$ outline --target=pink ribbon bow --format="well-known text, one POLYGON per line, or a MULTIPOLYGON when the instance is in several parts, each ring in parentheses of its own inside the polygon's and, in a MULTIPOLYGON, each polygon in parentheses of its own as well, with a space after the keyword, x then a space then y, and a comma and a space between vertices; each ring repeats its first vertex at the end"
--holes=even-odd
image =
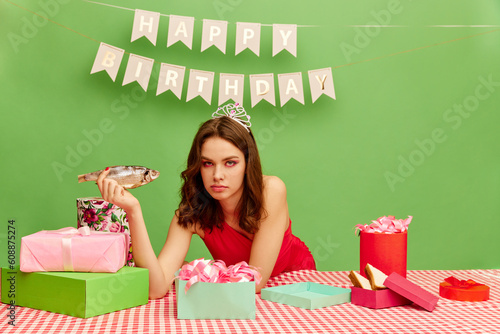
POLYGON ((238 263, 227 267, 223 261, 206 260, 202 258, 193 261, 182 266, 178 276, 176 277, 187 281, 185 288, 185 294, 192 285, 198 282, 224 283, 245 282, 249 282, 253 280, 258 284, 261 282, 261 275, 257 268, 250 266, 244 261, 238 263))
POLYGON ((399 233, 404 232, 408 230, 408 226, 412 220, 412 216, 406 219, 397 219, 393 216, 383 217, 379 217, 376 221, 372 221, 372 224, 368 225, 357 224, 355 227, 355 234, 358 230, 370 233, 399 233))

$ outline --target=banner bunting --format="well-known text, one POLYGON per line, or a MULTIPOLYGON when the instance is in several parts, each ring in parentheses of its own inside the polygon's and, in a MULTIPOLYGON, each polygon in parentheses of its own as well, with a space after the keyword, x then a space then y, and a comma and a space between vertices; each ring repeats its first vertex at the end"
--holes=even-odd
POLYGON ((156 96, 168 90, 170 90, 176 95, 179 100, 181 99, 182 90, 184 79, 185 71, 185 67, 181 66, 173 65, 162 63, 160 70, 156 96))
POLYGON ((333 99, 336 99, 333 81, 331 68, 321 69, 308 71, 312 100, 313 104, 323 93, 333 99))
POLYGON ((250 82, 251 102, 252 109, 259 101, 264 100, 268 101, 271 105, 276 106, 275 90, 274 85, 274 76, 275 75, 272 73, 267 74, 249 75, 250 82))
POLYGON ((147 89, 153 66, 155 60, 132 54, 130 54, 129 60, 126 69, 123 82, 123 86, 132 82, 137 81, 142 88, 146 91, 147 89))
POLYGON ((260 52, 260 30, 261 28, 260 23, 246 23, 238 22, 236 28, 236 38, 235 55, 237 55, 244 50, 248 48, 258 56, 259 56, 260 52))
POLYGON ((193 34, 194 26, 194 17, 188 17, 182 16, 170 15, 169 22, 168 34, 167 43, 167 47, 172 45, 179 41, 183 42, 189 49, 192 49, 193 34))
POLYGON ((289 51, 293 56, 297 57, 297 25, 291 25, 273 24, 273 50, 272 55, 273 57, 277 54, 283 50, 289 51))
POLYGON ((244 75, 240 74, 226 74, 220 73, 219 92, 219 100, 218 105, 222 104, 230 99, 237 103, 243 104, 243 97, 244 75))
POLYGON ((191 69, 190 72, 188 86, 186 101, 189 101, 195 97, 200 96, 210 105, 211 105, 213 86, 214 78, 214 72, 210 72, 198 70, 191 69))
POLYGON ((132 34, 131 39, 131 43, 144 35, 155 47, 156 45, 160 15, 160 13, 147 11, 136 9, 134 18, 132 34))
POLYGON ((302 79, 302 75, 301 71, 296 73, 282 74, 278 74, 278 78, 279 90, 281 106, 285 105, 288 101, 292 98, 301 103, 304 104, 304 99, 302 79))
POLYGON ((217 47, 221 51, 226 54, 227 27, 228 23, 227 21, 219 21, 203 19, 203 23, 202 36, 201 48, 201 52, 213 45, 217 47))
MULTIPOLYGON (((170 90, 180 101, 185 79, 186 67, 172 64, 160 63, 156 96, 170 90)), ((272 72, 265 74, 249 74, 251 104, 252 108, 261 101, 264 100, 276 107, 275 76, 272 72)), ((212 101, 215 72, 190 69, 189 74, 186 101, 190 101, 199 95, 210 105, 212 101)), ((123 86, 136 80, 146 92, 151 77, 155 60, 137 55, 130 54, 123 81, 123 86)), ((115 81, 123 55, 125 51, 110 45, 101 43, 92 67, 91 74, 101 71, 105 69, 113 81, 115 81)), ((245 74, 235 74, 219 73, 219 84, 218 101, 219 105, 231 99, 235 102, 243 105, 245 74)), ((285 105, 290 99, 294 99, 300 103, 305 104, 304 97, 302 72, 278 74, 278 86, 281 106, 285 105)), ((336 99, 331 67, 308 71, 308 76, 312 99, 313 103, 323 94, 336 99)))
POLYGON ((91 70, 91 74, 104 70, 106 71, 113 81, 115 81, 120 65, 122 58, 123 58, 124 50, 106 44, 101 42, 92 68, 91 70))

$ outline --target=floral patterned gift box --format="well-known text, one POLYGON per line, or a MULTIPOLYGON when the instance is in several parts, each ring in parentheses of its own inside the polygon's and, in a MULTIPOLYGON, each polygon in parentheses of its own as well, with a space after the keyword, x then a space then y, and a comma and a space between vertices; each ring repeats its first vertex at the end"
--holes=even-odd
MULTIPOLYGON (((77 198, 77 227, 88 226, 91 230, 109 232, 124 232, 129 234, 129 225, 126 212, 121 208, 98 197, 88 197, 84 198, 77 198)), ((126 266, 134 266, 135 265, 132 255, 132 247, 130 242, 126 266)))

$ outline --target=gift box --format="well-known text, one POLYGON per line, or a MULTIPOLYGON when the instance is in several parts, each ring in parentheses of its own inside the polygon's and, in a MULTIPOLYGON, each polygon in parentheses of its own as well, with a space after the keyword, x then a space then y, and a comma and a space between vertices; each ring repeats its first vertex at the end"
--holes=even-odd
MULTIPOLYGON (((98 231, 120 233, 126 233, 130 235, 129 224, 126 212, 121 208, 98 197, 86 197, 84 198, 77 198, 77 227, 88 226, 91 230, 98 231)), ((132 255, 132 246, 130 240, 129 244, 126 265, 131 266, 135 265, 132 255)))
POLYGON ((372 290, 364 289, 356 287, 351 287, 351 303, 357 305, 377 309, 399 306, 411 304, 412 301, 389 289, 376 290, 372 290))
POLYGON ((91 231, 87 226, 77 229, 69 227, 57 230, 41 231, 21 238, 20 261, 20 269, 24 272, 47 271, 68 271, 91 272, 116 272, 125 265, 129 236, 124 233, 115 233, 91 231))
POLYGON ((459 280, 452 276, 447 278, 446 278, 444 282, 440 283, 439 292, 440 296, 448 299, 460 301, 470 301, 474 302, 479 301, 485 301, 489 299, 489 294, 490 288, 483 284, 477 283, 472 280, 459 280))
POLYGON ((255 319, 255 286, 260 282, 261 276, 257 269, 243 261, 227 267, 223 261, 206 260, 202 258, 183 265, 176 274, 175 283, 177 303, 177 319, 255 319))
POLYGON ((395 272, 406 278, 407 262, 407 230, 412 218, 410 215, 406 220, 397 219, 393 216, 383 217, 379 218, 370 225, 356 225, 356 229, 360 230, 359 236, 360 238, 360 274, 366 277, 364 269, 368 263, 377 268, 387 275, 395 272))
POLYGON ((177 278, 175 284, 177 303, 177 319, 255 319, 255 282, 216 283, 204 282, 198 282, 192 285, 186 293, 185 288, 188 281, 177 278))
POLYGON ((434 295, 426 290, 422 288, 398 274, 394 272, 388 276, 384 282, 384 285, 391 290, 404 297, 410 300, 416 304, 422 307, 428 311, 433 311, 433 310, 437 304, 439 297, 434 295))
POLYGON ((273 287, 261 289, 261 299, 311 310, 324 307, 345 303, 351 301, 351 290, 328 285, 310 282, 300 282, 302 283, 297 283, 273 287))
POLYGON ((81 318, 87 318, 141 305, 148 304, 149 285, 148 270, 143 268, 129 267, 125 266, 115 273, 45 272, 22 273, 18 267, 14 270, 7 268, 2 268, 1 301, 8 304, 13 301, 15 305, 53 312, 81 318))

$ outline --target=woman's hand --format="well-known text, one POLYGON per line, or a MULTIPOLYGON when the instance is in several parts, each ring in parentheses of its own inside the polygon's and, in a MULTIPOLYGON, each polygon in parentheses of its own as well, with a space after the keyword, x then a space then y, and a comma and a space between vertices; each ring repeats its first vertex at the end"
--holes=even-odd
POLYGON ((102 198, 106 201, 116 205, 121 208, 127 212, 131 211, 135 208, 139 207, 139 201, 128 191, 118 184, 116 180, 105 178, 109 173, 109 167, 100 174, 96 182, 101 193, 102 198))

